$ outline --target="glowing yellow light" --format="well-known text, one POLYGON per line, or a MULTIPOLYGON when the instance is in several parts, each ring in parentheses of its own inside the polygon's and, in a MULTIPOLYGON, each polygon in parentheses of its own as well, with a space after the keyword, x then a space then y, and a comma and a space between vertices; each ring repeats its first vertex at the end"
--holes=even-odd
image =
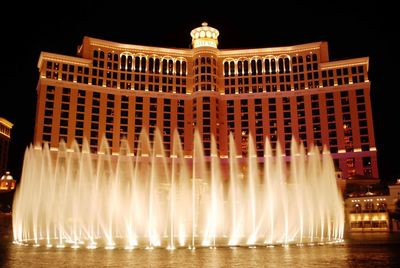
POLYGON ((203 23, 201 27, 195 28, 191 33, 192 39, 192 43, 194 48, 206 46, 211 47, 217 48, 218 41, 217 40, 219 33, 215 28, 209 27, 207 23, 203 23))
POLYGON ((208 39, 196 39, 198 40, 194 40, 193 45, 195 48, 200 47, 208 46, 211 47, 217 48, 217 42, 216 40, 208 39))

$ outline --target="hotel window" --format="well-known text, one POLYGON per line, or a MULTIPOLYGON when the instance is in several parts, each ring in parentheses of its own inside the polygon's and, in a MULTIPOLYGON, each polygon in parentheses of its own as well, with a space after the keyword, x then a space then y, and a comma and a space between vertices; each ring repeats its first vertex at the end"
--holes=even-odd
POLYGON ((61 114, 61 118, 68 118, 69 114, 68 112, 64 111, 62 111, 61 114))
POLYGON ((79 128, 83 128, 84 124, 83 121, 77 121, 76 123, 76 127, 79 128))
POLYGON ((143 74, 144 73, 146 72, 146 61, 147 61, 145 57, 141 57, 141 61, 140 70, 143 74))
POLYGON ((53 115, 53 111, 48 109, 46 109, 45 112, 45 116, 52 116, 53 115))
POLYGON ((67 128, 60 128, 59 132, 61 133, 59 134, 67 135, 67 128))
POLYGON ((44 124, 51 125, 52 123, 52 118, 45 117, 44 120, 44 124))
POLYGON ((44 142, 50 142, 51 140, 51 135, 43 134, 43 139, 42 137, 43 141, 44 142))
POLYGON ((43 131, 45 133, 51 133, 52 129, 52 127, 50 126, 44 126, 43 131))
POLYGON ((233 61, 229 63, 230 69, 230 75, 233 76, 235 75, 235 64, 233 61))
POLYGON ((270 73, 270 61, 271 60, 267 59, 265 61, 265 73, 268 74, 270 73))
POLYGON ((271 59, 271 72, 272 74, 276 74, 276 63, 275 59, 271 59))

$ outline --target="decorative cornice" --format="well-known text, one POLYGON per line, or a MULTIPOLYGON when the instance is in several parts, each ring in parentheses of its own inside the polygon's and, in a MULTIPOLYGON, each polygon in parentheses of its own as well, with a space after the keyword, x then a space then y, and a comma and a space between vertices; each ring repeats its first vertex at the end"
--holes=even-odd
POLYGON ((138 52, 146 54, 153 54, 155 53, 172 55, 178 57, 191 57, 193 52, 192 49, 180 49, 170 48, 156 47, 137 45, 126 44, 103 40, 89 37, 85 37, 89 45, 96 47, 101 47, 106 48, 112 50, 117 50, 121 52, 127 52, 138 53, 138 52))
POLYGON ((37 67, 40 69, 44 60, 65 63, 70 64, 79 65, 87 67, 91 65, 92 64, 92 60, 80 58, 78 57, 67 56, 53 53, 45 52, 41 52, 38 62, 37 67))
POLYGON ((0 124, 4 125, 9 128, 11 129, 13 127, 13 123, 10 122, 4 118, 0 117, 0 124))
POLYGON ((245 49, 226 49, 220 50, 220 57, 249 57, 262 54, 263 55, 272 54, 276 55, 283 54, 288 54, 299 53, 316 50, 320 50, 324 42, 313 42, 315 43, 310 43, 298 45, 282 47, 265 48, 245 49))
MULTIPOLYGON (((200 52, 195 50, 197 49, 175 48, 171 48, 157 47, 138 45, 126 44, 103 40, 90 37, 85 37, 84 42, 86 41, 91 46, 113 50, 117 50, 121 52, 143 53, 148 54, 154 53, 165 54, 176 56, 190 57, 200 52)), ((301 53, 316 50, 320 50, 322 46, 325 42, 314 42, 310 43, 283 47, 263 48, 247 49, 211 49, 207 51, 216 54, 220 57, 236 57, 240 56, 245 57, 253 56, 262 54, 264 55, 271 54, 275 55, 284 54, 288 54, 301 53)), ((201 52, 203 52, 202 48, 201 52)))
POLYGON ((344 60, 334 61, 322 63, 320 64, 321 70, 333 69, 347 67, 358 66, 363 65, 367 65, 367 72, 369 68, 369 57, 362 57, 360 58, 348 59, 344 60))
POLYGON ((1 117, 0 118, 0 125, 4 126, 5 128, 1 130, 0 131, 0 135, 3 135, 7 137, 7 138, 11 138, 10 135, 10 131, 13 125, 12 123, 5 119, 1 117))

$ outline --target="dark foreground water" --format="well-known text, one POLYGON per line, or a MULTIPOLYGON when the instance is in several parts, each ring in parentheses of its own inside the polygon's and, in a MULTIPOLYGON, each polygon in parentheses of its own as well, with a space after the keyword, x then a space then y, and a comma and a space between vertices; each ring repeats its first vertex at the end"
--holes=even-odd
POLYGON ((7 267, 133 267, 400 267, 400 233, 360 234, 347 235, 343 244, 329 245, 303 246, 304 247, 292 246, 287 247, 277 246, 270 248, 263 247, 251 248, 220 248, 216 249, 200 248, 193 251, 186 249, 179 249, 172 251, 161 249, 148 250, 142 249, 127 250, 121 249, 110 250, 100 249, 91 250, 83 248, 79 249, 64 248, 64 249, 13 245, 7 217, 0 216, 0 267, 7 267))

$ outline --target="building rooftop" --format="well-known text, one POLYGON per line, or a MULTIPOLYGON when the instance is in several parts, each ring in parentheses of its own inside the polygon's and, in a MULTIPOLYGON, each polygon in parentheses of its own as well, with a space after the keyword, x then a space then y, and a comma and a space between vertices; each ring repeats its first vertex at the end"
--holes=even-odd
POLYGON ((2 176, 0 180, 13 180, 13 178, 9 171, 5 171, 7 172, 2 176))

